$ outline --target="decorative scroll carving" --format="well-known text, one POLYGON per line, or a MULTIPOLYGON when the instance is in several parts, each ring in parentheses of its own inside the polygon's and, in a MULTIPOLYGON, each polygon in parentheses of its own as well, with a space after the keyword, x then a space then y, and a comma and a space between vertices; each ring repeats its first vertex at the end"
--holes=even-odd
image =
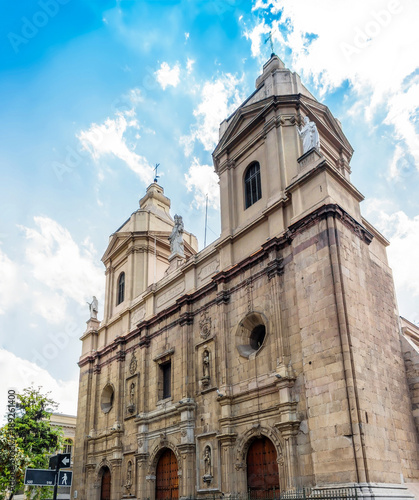
POLYGON ((211 332, 212 322, 210 317, 208 317, 208 313, 206 309, 201 314, 201 320, 199 321, 200 333, 201 337, 205 339, 208 338, 211 332))
POLYGON ((129 366, 129 371, 131 375, 134 375, 137 369, 137 360, 135 355, 135 351, 133 351, 129 366))

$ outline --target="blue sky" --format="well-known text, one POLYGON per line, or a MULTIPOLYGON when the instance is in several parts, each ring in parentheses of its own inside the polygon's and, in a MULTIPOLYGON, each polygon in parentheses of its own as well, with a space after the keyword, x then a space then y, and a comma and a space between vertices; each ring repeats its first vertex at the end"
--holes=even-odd
POLYGON ((205 194, 210 198, 208 243, 219 234, 218 189, 210 155, 216 143, 218 126, 254 89, 254 83, 271 51, 264 39, 271 30, 276 52, 288 67, 300 74, 305 85, 341 120, 344 132, 356 151, 351 162, 353 183, 366 197, 361 211, 391 242, 388 252, 396 283, 400 313, 412 321, 419 322, 419 269, 417 258, 419 243, 419 67, 417 21, 419 8, 413 0, 371 0, 354 3, 335 0, 236 0, 132 1, 35 0, 0 6, 0 154, 1 178, 0 255, 1 403, 8 387, 22 388, 32 381, 52 391, 63 412, 76 412, 79 340, 89 315, 86 302, 95 294, 103 307, 104 276, 101 261, 109 237, 136 208, 153 176, 152 167, 159 162, 160 183, 172 201, 172 214, 182 214, 187 229, 197 235, 203 247, 205 194))

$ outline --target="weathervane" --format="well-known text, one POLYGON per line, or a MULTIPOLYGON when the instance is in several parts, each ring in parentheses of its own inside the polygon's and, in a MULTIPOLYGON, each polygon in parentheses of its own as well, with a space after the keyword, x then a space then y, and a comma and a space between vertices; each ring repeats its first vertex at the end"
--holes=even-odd
POLYGON ((273 44, 271 31, 270 31, 267 38, 266 38, 264 43, 270 42, 271 50, 271 57, 275 55, 274 51, 274 47, 273 44))
POLYGON ((157 174, 157 170, 160 164, 158 162, 155 166, 154 170, 155 174, 154 179, 154 183, 157 183, 157 181, 159 177, 157 174))

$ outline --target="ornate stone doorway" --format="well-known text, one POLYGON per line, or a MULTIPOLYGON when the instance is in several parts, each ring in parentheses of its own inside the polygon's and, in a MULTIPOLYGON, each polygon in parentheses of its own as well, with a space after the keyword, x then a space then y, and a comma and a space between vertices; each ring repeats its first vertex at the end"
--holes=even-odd
POLYGON ((178 477, 178 465, 176 457, 172 450, 166 449, 160 457, 156 469, 156 500, 162 500, 177 499, 179 498, 178 477))
POLYGON ((110 471, 108 467, 104 467, 102 476, 101 481, 101 493, 100 500, 111 500, 111 475, 110 471))
POLYGON ((277 454, 273 443, 267 437, 263 436, 254 440, 248 449, 247 458, 247 486, 251 499, 258 499, 274 498, 274 491, 276 496, 279 496, 280 489, 279 484, 279 476, 277 458, 277 454))

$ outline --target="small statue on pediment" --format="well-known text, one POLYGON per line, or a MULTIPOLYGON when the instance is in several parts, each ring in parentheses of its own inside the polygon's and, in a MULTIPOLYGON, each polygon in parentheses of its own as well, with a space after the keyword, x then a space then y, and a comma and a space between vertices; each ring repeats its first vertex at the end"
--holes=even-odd
POLYGON ((184 226, 183 221, 181 216, 175 215, 174 218, 175 224, 169 237, 171 251, 171 255, 178 255, 184 258, 184 247, 183 238, 184 226))
POLYGON ((320 143, 319 136, 317 128, 316 123, 312 121, 310 121, 308 116, 304 116, 304 123, 301 129, 297 128, 298 133, 302 139, 303 145, 303 154, 314 148, 320 150, 320 143))
POLYGON ((97 319, 98 309, 98 301, 96 297, 94 295, 91 303, 87 302, 89 306, 90 318, 91 319, 97 319))

